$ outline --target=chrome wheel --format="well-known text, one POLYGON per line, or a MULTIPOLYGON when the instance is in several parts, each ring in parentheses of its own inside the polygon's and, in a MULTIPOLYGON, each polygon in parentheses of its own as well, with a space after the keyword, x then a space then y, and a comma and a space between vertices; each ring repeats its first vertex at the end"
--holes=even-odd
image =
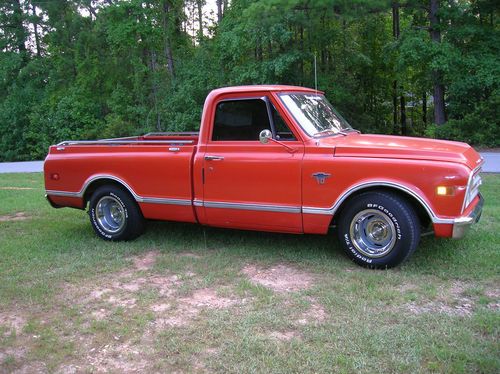
POLYGON ((350 224, 350 236, 353 244, 358 251, 371 258, 377 258, 382 257, 391 252, 395 244, 397 236, 395 226, 390 217, 378 210, 372 209, 366 209, 355 215, 350 224))
POLYGON ((121 203, 115 197, 109 196, 105 196, 100 199, 96 205, 96 218, 98 223, 100 227, 108 233, 113 234, 118 232, 124 228, 126 221, 126 215, 123 207, 121 203))

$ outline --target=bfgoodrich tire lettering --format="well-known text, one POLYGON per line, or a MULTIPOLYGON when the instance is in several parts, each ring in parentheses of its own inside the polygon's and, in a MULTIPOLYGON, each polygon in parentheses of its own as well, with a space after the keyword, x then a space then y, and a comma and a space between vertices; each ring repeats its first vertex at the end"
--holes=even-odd
POLYGON ((388 268, 396 266, 406 260, 417 248, 420 236, 420 223, 411 205, 404 199, 386 192, 366 192, 352 199, 341 213, 338 223, 338 237, 345 252, 353 261, 360 265, 372 268, 388 268))
POLYGON ((90 221, 94 230, 98 236, 106 240, 118 241, 134 239, 142 233, 144 229, 144 219, 140 210, 137 204, 129 194, 129 193, 115 186, 102 186, 93 193, 90 200, 89 211, 90 221))

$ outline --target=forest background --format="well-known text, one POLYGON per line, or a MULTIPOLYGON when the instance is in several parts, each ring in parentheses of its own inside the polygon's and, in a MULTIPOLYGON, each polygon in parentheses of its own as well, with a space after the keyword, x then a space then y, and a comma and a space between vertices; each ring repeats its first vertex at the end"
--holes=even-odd
POLYGON ((364 132, 421 136, 460 140, 484 147, 499 147, 500 137, 497 108, 500 103, 500 53, 499 6, 497 0, 416 0, 398 1, 375 0, 0 0, 0 161, 43 159, 49 145, 67 139, 89 139, 135 135, 151 131, 181 131, 198 129, 203 102, 209 90, 222 86, 245 84, 290 84, 315 87, 315 59, 319 87, 354 127, 364 132))

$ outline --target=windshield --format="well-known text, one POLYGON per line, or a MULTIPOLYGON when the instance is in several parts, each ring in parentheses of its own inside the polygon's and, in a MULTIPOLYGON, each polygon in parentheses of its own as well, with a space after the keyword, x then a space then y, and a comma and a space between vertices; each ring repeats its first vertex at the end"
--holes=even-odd
POLYGON ((305 132, 310 136, 318 137, 339 134, 353 130, 349 124, 332 106, 323 95, 317 94, 293 93, 288 93, 279 95, 284 104, 305 132))

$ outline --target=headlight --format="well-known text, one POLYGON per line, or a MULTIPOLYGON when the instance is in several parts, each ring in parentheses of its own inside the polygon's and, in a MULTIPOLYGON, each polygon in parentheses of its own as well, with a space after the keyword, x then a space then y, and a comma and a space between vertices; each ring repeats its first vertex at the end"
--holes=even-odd
POLYGON ((466 209, 478 194, 479 192, 479 188, 482 183, 482 180, 480 175, 481 169, 482 168, 478 168, 471 172, 468 183, 464 202, 462 210, 462 212, 466 209))

